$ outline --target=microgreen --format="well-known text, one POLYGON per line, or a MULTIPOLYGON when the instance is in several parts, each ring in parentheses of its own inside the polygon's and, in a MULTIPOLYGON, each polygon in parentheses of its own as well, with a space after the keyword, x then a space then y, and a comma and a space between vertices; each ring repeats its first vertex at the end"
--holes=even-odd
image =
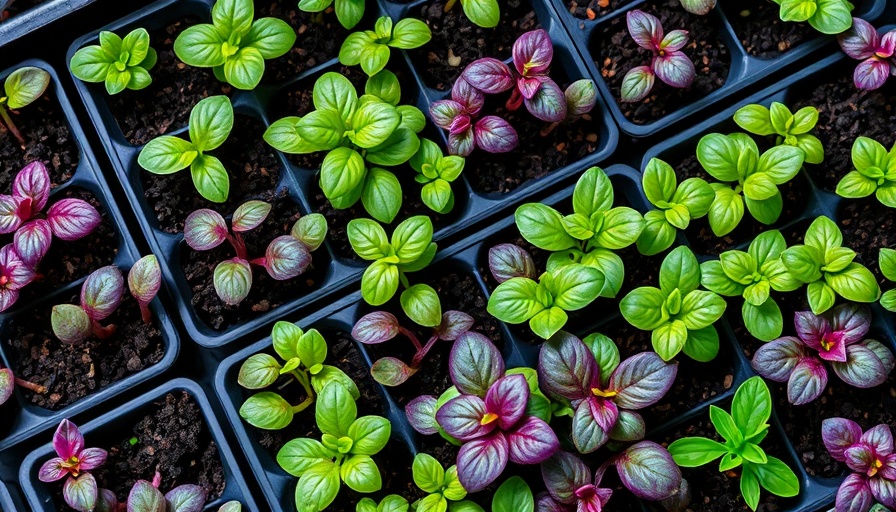
POLYGON ((90 512, 95 508, 99 492, 95 478, 90 472, 103 464, 106 460, 108 454, 105 450, 98 448, 85 448, 84 438, 77 426, 67 419, 62 419, 53 437, 53 446, 57 456, 47 461, 41 466, 38 476, 40 481, 50 483, 66 478, 63 488, 63 498, 68 505, 79 512, 90 512))
POLYGON ((871 24, 860 18, 852 18, 852 28, 838 35, 838 41, 842 49, 849 57, 861 61, 856 68, 853 77, 856 88, 866 90, 873 90, 882 87, 896 65, 896 30, 891 30, 882 36, 871 24))
POLYGON ((791 275, 780 256, 787 247, 783 235, 777 230, 770 230, 759 235, 751 242, 747 252, 736 250, 723 252, 717 260, 710 260, 701 264, 701 283, 705 288, 722 296, 743 297, 742 316, 748 332, 762 341, 770 341, 780 336, 783 329, 783 320, 780 309, 774 299, 770 295, 770 291, 789 292, 797 289, 803 284, 791 275))
POLYGON ((450 155, 469 156, 476 147, 490 153, 504 153, 515 149, 519 143, 517 131, 505 120, 497 116, 490 115, 477 119, 485 100, 483 92, 477 89, 461 76, 452 84, 451 99, 435 101, 430 107, 429 111, 434 124, 449 131, 448 146, 450 155))
POLYGON ((715 358, 719 349, 718 333, 713 325, 724 314, 727 304, 717 293, 698 289, 701 283, 701 268, 691 250, 685 246, 679 246, 670 252, 662 262, 659 277, 659 288, 646 286, 637 288, 626 295, 620 303, 620 310, 623 316, 630 324, 639 329, 652 332, 651 338, 654 350, 664 361, 669 361, 682 351, 691 358, 704 363, 715 358))
POLYGON ((213 283, 218 297, 229 306, 238 305, 248 295, 253 281, 251 265, 263 266, 273 279, 280 281, 292 279, 304 273, 312 263, 311 252, 318 248, 325 237, 327 230, 326 219, 320 214, 310 214, 301 218, 294 224, 290 235, 279 236, 270 242, 263 256, 250 260, 242 234, 257 228, 264 222, 271 210, 271 205, 262 201, 253 200, 240 205, 232 215, 230 230, 223 216, 213 210, 201 209, 190 214, 185 221, 184 236, 187 245, 197 251, 212 250, 228 240, 237 256, 220 263, 214 268, 213 283))
POLYGON ((644 215, 644 229, 635 243, 640 253, 648 256, 658 254, 671 247, 675 240, 677 230, 687 229, 691 220, 703 217, 707 214, 715 195, 710 185, 700 178, 689 178, 678 184, 675 172, 669 164, 657 158, 651 158, 642 176, 642 186, 648 200, 655 208, 644 215))
POLYGON ((465 162, 464 158, 456 155, 444 156, 436 143, 428 139, 422 138, 420 147, 409 162, 411 166, 417 173, 414 180, 423 185, 421 192, 421 199, 426 206, 438 213, 447 213, 451 211, 455 202, 455 196, 450 184, 457 179, 463 170, 465 162))
POLYGON ((16 69, 4 81, 4 93, 0 98, 0 135, 8 130, 17 140, 24 151, 26 147, 26 142, 10 116, 10 112, 26 107, 42 96, 49 84, 51 78, 48 72, 36 67, 27 66, 16 69))
MULTIPOLYGON (((107 491, 102 493, 104 503, 98 503, 97 511, 112 511, 125 509, 129 512, 202 512, 206 502, 207 494, 204 488, 198 485, 190 484, 181 485, 163 494, 159 488, 161 481, 161 475, 157 470, 152 481, 140 480, 136 481, 129 492, 126 504, 119 504, 114 494, 107 491)), ((234 509, 231 504, 225 504, 219 511, 234 511, 238 512, 240 508, 234 509)))
POLYGON ((779 16, 782 21, 801 22, 807 22, 820 33, 833 35, 842 33, 851 27, 853 20, 850 13, 854 8, 853 4, 846 0, 772 0, 780 6, 779 16))
POLYGON ((148 306, 153 299, 158 293, 161 287, 161 270, 155 255, 149 255, 143 257, 134 264, 130 270, 127 277, 128 285, 130 292, 139 305, 143 322, 150 325, 152 315, 148 306))
POLYGON ((524 204, 517 209, 514 216, 517 227, 524 238, 537 247, 552 252, 547 264, 547 271, 552 273, 560 267, 577 263, 599 270, 605 277, 601 297, 614 298, 621 288, 625 273, 623 260, 613 251, 625 248, 636 242, 644 228, 645 222, 640 213, 630 207, 614 207, 614 190, 610 180, 603 170, 597 167, 591 167, 579 178, 573 193, 573 213, 565 216, 547 205, 536 203, 524 204))
POLYGON ((417 48, 427 43, 431 38, 431 32, 429 26, 419 20, 411 18, 404 18, 393 25, 392 19, 386 15, 376 21, 374 31, 367 30, 350 34, 342 44, 338 56, 341 63, 348 66, 360 65, 363 71, 370 76, 375 75, 384 69, 390 58, 390 48, 411 49, 417 48))
POLYGON ((372 493, 380 490, 382 486, 381 473, 371 457, 381 451, 388 442, 391 432, 391 422, 382 416, 369 416, 357 417, 357 406, 349 390, 337 382, 331 382, 322 389, 318 396, 315 411, 316 424, 322 433, 321 441, 307 438, 299 438, 289 441, 281 448, 276 457, 278 463, 287 473, 300 478, 295 493, 296 506, 299 511, 318 512, 327 508, 338 495, 342 482, 358 493, 372 493))
POLYGON ((239 89, 252 90, 260 83, 265 69, 264 61, 282 56, 291 49, 296 40, 296 33, 285 21, 271 17, 255 19, 253 0, 217 0, 211 11, 211 24, 198 24, 184 30, 174 41, 174 51, 178 58, 186 64, 195 67, 212 67, 217 78, 239 89))
POLYGON ((681 3, 682 7, 687 11, 693 14, 702 15, 708 14, 716 5, 716 0, 682 0, 681 3))
POLYGON ((781 258, 785 266, 794 278, 807 285, 807 296, 811 311, 817 315, 829 309, 834 305, 837 295, 854 302, 869 303, 877 301, 881 294, 879 286, 872 273, 863 265, 854 261, 856 254, 853 250, 842 246, 843 240, 841 231, 833 221, 826 217, 820 216, 815 219, 807 230, 804 240, 804 244, 791 246, 782 253, 781 258))
POLYGON ((143 89, 150 85, 152 81, 149 71, 157 62, 157 52, 150 47, 150 35, 143 27, 132 31, 122 38, 110 31, 101 31, 99 35, 99 45, 92 45, 79 49, 71 59, 70 70, 75 77, 86 82, 105 83, 106 92, 111 95, 118 94, 126 89, 137 90, 143 89))
POLYGON ((352 29, 363 17, 365 10, 365 2, 362 0, 299 0, 298 7, 301 11, 316 13, 322 12, 333 6, 337 18, 341 25, 347 29, 352 29))
POLYGON ((446 471, 434 457, 424 453, 420 453, 415 456, 412 466, 412 474, 414 482, 418 488, 428 494, 411 505, 416 512, 440 512, 446 510, 451 502, 457 502, 466 498, 467 492, 458 480, 456 465, 452 465, 446 471))
POLYGON ((818 109, 812 106, 803 107, 793 114, 784 104, 777 102, 772 102, 770 108, 757 104, 747 105, 737 110, 734 116, 734 120, 737 125, 748 132, 761 136, 775 135, 775 145, 782 145, 793 146, 803 150, 805 157, 804 162, 812 164, 820 164, 824 158, 824 149, 819 139, 810 133, 817 123, 819 114, 818 109))
POLYGON ((752 362, 753 368, 765 378, 779 382, 787 382, 787 399, 795 405, 802 405, 817 399, 824 391, 828 381, 827 361, 835 374, 846 383, 857 388, 870 388, 884 383, 896 363, 891 351, 883 344, 875 340, 865 339, 871 324, 871 313, 869 307, 852 304, 841 304, 826 314, 818 316, 808 311, 796 312, 794 322, 798 337, 788 336, 780 338, 760 347, 754 354, 752 362))
MULTIPOLYGON (((483 28, 492 28, 496 27, 500 19, 500 9, 497 0, 460 0, 461 5, 464 13, 471 22, 483 28)), ((449 0, 445 3, 444 12, 449 12, 458 0, 449 0)))
POLYGON ((15 390, 15 386, 17 385, 38 394, 45 394, 47 391, 47 387, 27 381, 14 376, 13 370, 0 367, 0 407, 11 398, 15 390))
POLYGON ((654 85, 656 77, 671 87, 688 88, 695 78, 695 68, 693 63, 681 50, 689 43, 688 30, 674 30, 665 35, 660 20, 654 16, 637 9, 627 12, 626 18, 629 34, 638 46, 653 53, 650 65, 637 66, 627 72, 621 84, 621 99, 625 102, 638 102, 647 97, 654 85))
MULTIPOLYGON (((879 254, 879 267, 885 279, 896 283, 896 250, 887 248, 881 248, 879 254)), ((889 311, 896 312, 896 287, 883 293, 880 299, 881 306, 889 311)))
POLYGON ((896 146, 888 152, 883 145, 876 141, 867 137, 858 137, 855 141, 852 148, 852 161, 855 169, 844 176, 837 185, 836 192, 840 196, 848 198, 863 198, 874 194, 879 201, 886 206, 896 209, 896 146))
POLYGON ((249 423, 258 428, 277 431, 289 425, 295 414, 304 410, 314 403, 316 397, 326 385, 332 382, 340 382, 356 401, 360 396, 360 392, 352 380, 339 368, 324 363, 327 357, 327 344, 322 335, 315 329, 305 331, 291 323, 279 321, 274 325, 271 337, 273 348, 279 359, 267 353, 255 354, 244 361, 240 368, 237 379, 238 383, 246 389, 257 390, 272 386, 284 377, 290 381, 294 380, 302 386, 305 398, 300 404, 293 405, 275 391, 262 391, 248 398, 240 408, 239 415, 249 423))
POLYGON ((730 413, 714 405, 710 405, 710 419, 719 435, 726 440, 724 444, 702 437, 687 437, 676 440, 668 448, 676 464, 682 467, 696 467, 704 465, 721 457, 718 471, 725 473, 741 465, 740 490, 746 503, 753 510, 757 509, 761 487, 778 496, 793 497, 799 493, 799 480, 792 470, 780 459, 766 454, 759 445, 768 433, 772 405, 770 392, 761 377, 751 377, 740 386, 735 394, 730 413))
POLYGON ((892 432, 888 424, 880 424, 864 432, 860 425, 851 420, 843 418, 827 418, 822 423, 822 438, 826 448, 834 459, 846 464, 853 472, 841 483, 836 496, 835 512, 866 512, 875 510, 875 501, 890 509, 896 508, 896 456, 892 432))
POLYGON ((697 157, 702 167, 719 182, 710 184, 715 191, 715 198, 709 210, 709 223, 715 236, 723 236, 734 230, 743 218, 745 203, 747 209, 756 220, 763 224, 769 225, 777 221, 783 209, 783 199, 778 187, 793 179, 802 167, 806 154, 802 149, 788 145, 776 146, 761 154, 755 141, 746 134, 738 133, 727 135, 713 133, 702 137, 697 146, 697 157))

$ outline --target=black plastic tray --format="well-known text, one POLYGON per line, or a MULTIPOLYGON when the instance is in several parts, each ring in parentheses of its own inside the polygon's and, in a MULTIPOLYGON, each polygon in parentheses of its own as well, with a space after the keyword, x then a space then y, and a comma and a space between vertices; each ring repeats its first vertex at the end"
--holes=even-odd
POLYGON ((50 0, 18 14, 5 21, 0 23, 0 47, 22 37, 47 25, 66 15, 92 3, 97 0, 50 0))

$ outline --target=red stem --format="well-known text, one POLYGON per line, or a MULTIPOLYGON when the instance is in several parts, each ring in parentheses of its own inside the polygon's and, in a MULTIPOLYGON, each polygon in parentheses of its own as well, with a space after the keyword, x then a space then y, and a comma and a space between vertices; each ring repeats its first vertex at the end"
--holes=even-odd
POLYGON ((438 335, 433 335, 429 340, 425 346, 421 349, 418 349, 417 353, 413 357, 411 366, 415 368, 419 366, 424 358, 434 345, 439 339, 438 335))
POLYGON ((24 139, 9 115, 9 113, 6 108, 0 105, 0 116, 10 131, 15 137, 19 141, 21 149, 24 150, 26 149, 26 144, 24 139))
POLYGON ((104 326, 100 325, 98 321, 91 319, 92 331, 93 335, 97 337, 100 340, 105 340, 112 336, 116 331, 116 326, 114 325, 104 326))
POLYGON ((523 99, 519 89, 515 87, 512 92, 511 96, 507 101, 505 106, 508 111, 514 111, 518 109, 522 104, 523 99))
POLYGON ((423 348, 415 334, 403 327, 399 326, 399 332, 401 333, 410 339, 418 352, 424 349, 423 348))
POLYGON ((259 266, 264 267, 266 266, 266 257, 260 257, 249 261, 250 264, 259 266))
POLYGON ((150 325, 152 322, 152 314, 148 304, 140 303, 139 305, 143 322, 147 325, 150 325))
POLYGON ((558 122, 554 122, 552 123, 547 124, 541 129, 540 134, 543 138, 544 137, 548 136, 560 123, 558 122))
POLYGON ((27 389, 39 394, 43 394, 47 392, 47 387, 33 383, 16 377, 14 379, 15 383, 19 386, 27 389))
POLYGON ((227 238, 233 247, 236 253, 239 258, 244 260, 248 260, 247 253, 246 245, 243 239, 239 233, 232 235, 228 233, 227 238))

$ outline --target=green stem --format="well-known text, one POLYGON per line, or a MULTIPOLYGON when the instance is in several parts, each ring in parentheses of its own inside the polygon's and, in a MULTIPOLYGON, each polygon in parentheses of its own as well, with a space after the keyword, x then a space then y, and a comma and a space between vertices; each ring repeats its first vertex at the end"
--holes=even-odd
POLYGON ((25 141, 23 137, 12 120, 7 111, 1 104, 0 106, 0 116, 10 131, 16 138, 19 141, 21 149, 26 150, 26 145, 25 141))
POLYGON ((446 2, 444 9, 444 12, 448 12, 452 9, 456 2, 456 0, 448 0, 447 4, 446 2))
POLYGON ((309 397, 313 401, 315 396, 311 385, 310 380, 306 372, 302 370, 292 370, 291 374, 296 377, 296 378, 303 387, 307 397, 309 397))
POLYGON ((297 413, 301 412, 310 406, 314 402, 314 398, 312 396, 308 396, 304 401, 297 405, 292 407, 292 412, 297 413))

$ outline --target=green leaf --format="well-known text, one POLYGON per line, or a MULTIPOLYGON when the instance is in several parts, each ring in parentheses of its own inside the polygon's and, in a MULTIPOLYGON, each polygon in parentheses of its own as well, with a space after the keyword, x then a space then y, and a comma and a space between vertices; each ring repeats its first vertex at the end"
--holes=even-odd
POLYGON ((263 136, 264 140, 275 149, 290 154, 305 154, 315 152, 316 147, 304 140, 298 133, 297 126, 301 119, 298 117, 286 117, 272 123, 265 132, 263 136))
POLYGON ((391 54, 389 46, 374 42, 368 44, 361 50, 360 59, 360 64, 363 71, 370 76, 375 74, 384 69, 390 58, 391 54))
POLYGON ((391 433, 391 424, 389 420, 380 416, 363 416, 352 423, 346 436, 352 439, 353 443, 351 453, 357 455, 374 455, 378 453, 385 447, 389 440, 391 433))
POLYGON ((226 59, 224 65, 224 74, 228 83, 239 89, 246 90, 253 90, 260 82, 264 72, 264 60, 260 51, 252 47, 243 47, 236 54, 226 59))
POLYGON ((322 433, 338 437, 347 436, 351 426, 357 417, 357 406, 348 389, 337 383, 331 383, 323 388, 319 394, 315 410, 315 420, 322 433))
POLYGON ((237 380, 239 385, 247 389, 261 389, 274 383, 279 376, 281 367, 275 358, 267 354, 255 354, 244 361, 240 368, 237 380))
POLYGON ((380 261, 376 261, 365 270, 362 279, 362 296, 370 305, 377 306, 382 305, 394 296, 399 284, 399 272, 397 266, 380 261))
POLYGON ((821 33, 830 35, 839 34, 849 29, 852 24, 852 4, 843 0, 814 0, 817 6, 817 10, 814 15, 808 19, 810 25, 821 33))
POLYGON ((234 33, 244 36, 250 31, 254 16, 254 4, 248 0, 217 0, 213 7, 211 12, 213 24, 219 29, 224 37, 228 37, 234 33))
POLYGON ((581 257, 581 264, 595 268, 604 274, 605 279, 603 288, 600 293, 600 297, 615 298, 621 289, 624 278, 624 264, 621 258, 616 254, 609 250, 601 248, 596 248, 581 257))
POLYGON ((885 278, 891 281, 896 281, 896 250, 888 248, 881 248, 879 254, 879 265, 881 272, 885 278))
POLYGON ((356 26, 363 16, 365 9, 365 2, 362 0, 336 0, 335 7, 337 18, 346 29, 350 29, 356 26))
POLYGON ((727 305, 723 298, 712 292, 699 290, 694 290, 683 297, 682 301, 681 310, 677 317, 679 320, 683 321, 686 327, 693 330, 705 328, 713 324, 721 317, 725 310, 727 305))
POLYGON ((748 132, 763 136, 771 135, 776 133, 775 128, 772 126, 769 109, 762 105, 752 104, 743 107, 737 110, 734 116, 734 120, 737 125, 748 132))
POLYGON ((712 184, 715 191, 715 198, 712 203, 708 213, 710 226, 714 234, 720 237, 729 233, 735 229, 743 217, 744 211, 744 201, 740 194, 736 194, 733 189, 720 184, 712 184))
POLYGON ((681 467, 698 467, 706 464, 728 453, 728 449, 720 443, 703 437, 684 437, 673 442, 668 446, 668 450, 676 464, 681 467))
POLYGON ((748 253, 753 259, 757 267, 761 268, 769 260, 778 258, 786 248, 786 242, 782 234, 777 230, 770 230, 757 235, 748 248, 748 253))
POLYGON ((380 224, 372 220, 362 218, 349 221, 346 230, 347 237, 353 249, 362 259, 369 260, 376 260, 385 257, 389 246, 389 241, 386 233, 380 224))
POLYGON ((225 62, 225 57, 222 51, 222 44, 227 41, 212 24, 199 24, 186 29, 175 39, 174 50, 177 57, 187 65, 197 67, 213 67, 222 66, 225 62))
POLYGON ((311 383, 313 388, 316 393, 320 393, 323 388, 333 382, 335 382, 345 387, 351 395, 354 400, 360 399, 360 392, 354 382, 341 370, 333 366, 327 365, 323 365, 318 373, 311 376, 311 383))
POLYGON ((296 41, 296 32, 285 21, 275 18, 267 17, 258 19, 253 23, 249 32, 242 41, 243 45, 257 50, 265 60, 277 58, 285 54, 292 48, 296 41))
POLYGON ((425 284, 417 284, 401 292, 400 300, 401 306, 406 315, 413 321, 418 324, 425 327, 438 327, 442 319, 442 313, 441 306, 438 295, 433 288, 425 284))
POLYGON ((303 117, 296 125, 296 130, 300 137, 304 140, 317 151, 325 151, 337 148, 342 141, 346 128, 345 123, 337 112, 330 110, 316 110, 303 117))
POLYGON ((667 255, 661 264, 659 278, 660 289, 667 296, 677 289, 683 294, 687 294, 697 289, 700 284, 700 267, 696 258, 692 251, 684 245, 676 248, 667 255))
POLYGON ((487 309, 490 314, 501 321, 512 324, 520 324, 530 319, 546 307, 536 299, 538 284, 529 278, 516 277, 499 284, 489 298, 487 309))
POLYGON ((573 195, 573 212, 589 217, 598 212, 607 212, 613 205, 614 195, 611 181, 603 170, 597 167, 591 167, 579 179, 575 187, 573 195))
POLYGON ((748 253, 738 250, 724 251, 720 256, 720 261, 722 269, 727 276, 740 284, 747 285, 753 282, 753 275, 758 271, 756 260, 748 253))
POLYGON ((701 264, 701 284, 709 290, 724 296, 741 296, 746 287, 730 278, 724 271, 720 260, 710 260, 701 264))
POLYGON ((126 87, 132 90, 140 90, 149 86, 152 81, 150 74, 143 67, 136 66, 129 69, 130 75, 130 79, 126 87))
POLYGON ((771 413, 771 396, 767 386, 761 377, 755 376, 746 380, 738 389, 733 400, 731 415, 737 428, 743 435, 745 439, 749 439, 768 428, 768 423, 771 413))
POLYGON ((783 207, 783 199, 780 191, 776 191, 775 195, 768 199, 764 200, 754 200, 748 197, 745 198, 745 203, 748 210, 755 219, 761 223, 768 225, 772 224, 777 221, 781 214, 783 207))
POLYGON ((683 350, 686 355, 698 362, 707 362, 711 361, 717 356, 719 349, 719 338, 718 333, 712 325, 702 329, 688 331, 688 337, 683 350))
POLYGON ((401 263, 409 263, 419 258, 431 243, 433 234, 432 222, 427 216, 419 215, 407 219, 398 225, 395 229, 391 238, 391 244, 401 263))
POLYGON ((887 310, 892 312, 896 312, 896 289, 891 289, 884 293, 881 297, 880 302, 881 306, 887 310))
POLYGON ((445 470, 437 460, 429 454, 423 453, 418 453, 413 460, 412 469, 413 479, 418 488, 427 493, 435 493, 440 491, 445 482, 445 470))
POLYGON ((747 441, 741 448, 741 455, 746 461, 758 464, 767 464, 767 456, 762 448, 755 444, 747 441))
POLYGON ((280 430, 290 424, 293 418, 292 406, 279 395, 268 391, 263 391, 252 396, 244 402, 239 411, 240 416, 254 427, 267 430, 280 430))
POLYGON ((513 476, 500 485, 494 495, 492 501, 492 512, 533 512, 535 509, 535 503, 532 491, 522 478, 518 476, 513 476))
POLYGON ((665 162, 657 158, 651 158, 644 171, 642 178, 642 187, 649 201, 656 206, 661 202, 670 202, 676 191, 677 181, 675 173, 671 166, 665 162))
POLYGON ((715 196, 715 192, 711 186, 705 181, 699 178, 688 178, 681 183, 672 198, 673 203, 682 205, 688 208, 691 220, 705 216, 708 212, 715 196))
POLYGON ((529 325, 532 331, 537 335, 544 339, 549 339, 566 324, 568 317, 567 313, 561 308, 554 306, 543 310, 535 314, 530 320, 529 325))
POLYGON ((744 436, 735 423, 731 415, 722 409, 712 404, 709 409, 710 413, 710 418, 715 428, 722 437, 732 445, 738 447, 744 442, 744 436))
POLYGON ((322 461, 328 461, 333 455, 319 441, 306 438, 297 438, 289 441, 277 452, 276 459, 281 468, 288 473, 296 477, 300 477, 313 466, 322 461))
POLYGON ((674 204, 672 207, 664 211, 666 220, 676 228, 682 230, 687 229, 690 222, 690 212, 684 205, 674 204))
POLYGON ((781 0, 781 4, 780 17, 782 21, 786 21, 801 22, 809 20, 815 13, 818 7, 815 0, 781 0))
POLYGON ((836 300, 836 294, 833 288, 823 281, 817 281, 809 284, 807 288, 807 297, 811 310, 817 315, 822 313, 833 307, 836 300))
POLYGON ((300 0, 298 6, 299 9, 305 12, 320 12, 324 10, 328 7, 333 4, 333 0, 300 0))
POLYGON ((355 150, 345 147, 339 147, 329 152, 322 162, 320 176, 320 185, 322 190, 327 198, 339 197, 349 193, 363 182, 366 172, 364 161, 360 154, 355 150))
POLYGON ((358 107, 358 97, 353 84, 343 75, 333 72, 327 72, 315 81, 312 94, 313 102, 316 110, 330 110, 338 113, 347 125, 358 107))
POLYGON ((374 167, 367 174, 364 180, 361 196, 362 203, 366 211, 376 220, 386 223, 392 223, 401 207, 402 201, 401 186, 397 178, 392 172, 379 168, 374 167))
POLYGON ((354 143, 363 148, 372 148, 386 141, 396 129, 400 121, 400 116, 393 106, 381 101, 371 101, 360 105, 352 118, 352 129, 353 133, 349 132, 349 137, 354 143))
POLYGON ((824 159, 824 149, 819 139, 813 135, 796 135, 796 146, 805 153, 805 163, 816 164, 820 164, 824 159))
POLYGON ((663 211, 657 210, 653 210, 644 215, 645 224, 643 230, 636 243, 639 252, 644 255, 649 256, 655 255, 669 248, 674 243, 676 235, 676 229, 666 219, 663 211))
POLYGON ((799 491, 799 480, 793 471, 784 462, 777 458, 769 456, 767 464, 754 466, 757 474, 760 484, 770 492, 778 496, 785 497, 792 497, 798 495, 799 491))
POLYGON ((141 151, 138 157, 138 163, 145 169, 154 174, 172 174, 190 166, 198 155, 193 145, 189 142, 173 136, 160 136, 150 141, 141 151))
POLYGON ((453 206, 454 200, 453 192, 450 184, 442 179, 438 179, 423 186, 421 190, 421 199, 427 207, 438 213, 446 213, 450 211, 453 206))
POLYGON ((743 294, 745 301, 757 306, 763 304, 769 297, 771 289, 769 282, 766 280, 761 280, 747 286, 743 294))
POLYGON ((680 320, 672 320, 656 328, 652 333, 651 339, 654 350, 664 361, 668 361, 675 357, 684 347, 688 338, 688 331, 684 322, 680 320))
POLYGON ((297 345, 303 333, 302 329, 294 324, 283 321, 279 321, 275 323, 272 332, 272 344, 275 351, 283 361, 287 361, 298 356, 298 352, 296 351, 297 345))
POLYGON ((299 337, 296 346, 296 354, 306 368, 310 369, 317 365, 324 363, 327 353, 327 344, 322 335, 315 329, 310 329, 299 337))
POLYGON ((500 12, 497 0, 460 0, 465 15, 475 24, 484 28, 495 28, 500 20, 500 12))
POLYGON ((397 76, 389 70, 384 70, 370 77, 369 77, 365 85, 365 93, 375 96, 385 102, 394 106, 397 106, 401 98, 401 88, 397 76))
POLYGON ((4 88, 7 98, 6 104, 12 109, 16 109, 24 107, 30 104, 42 96, 49 84, 50 80, 50 76, 48 72, 40 68, 28 66, 15 69, 6 79, 4 83, 4 88))
POLYGON ((562 220, 563 227, 569 235, 579 240, 588 240, 594 236, 594 233, 591 229, 591 222, 589 218, 582 215, 573 213, 575 214, 564 216, 562 220))
POLYGON ((191 175, 195 186, 201 196, 213 202, 222 203, 226 201, 229 195, 230 184, 229 177, 225 168, 218 158, 208 155, 199 155, 191 164, 191 175))
POLYGON ((343 65, 352 66, 360 64, 362 53, 367 46, 375 43, 376 37, 374 33, 370 31, 363 31, 349 34, 344 41, 340 49, 338 59, 343 65))
POLYGON ((321 511, 327 508, 335 499, 339 492, 340 486, 340 467, 331 461, 327 460, 319 462, 308 469, 299 480, 295 493, 295 503, 298 511, 321 511))
POLYGON ((620 303, 620 310, 623 316, 630 324, 639 329, 647 331, 651 331, 668 322, 669 318, 668 313, 663 306, 666 300, 666 296, 661 290, 651 287, 640 287, 628 293, 620 303))
POLYGON ((357 492, 364 493, 369 493, 379 491, 382 487, 382 482, 379 470, 375 463, 369 456, 363 455, 354 455, 343 463, 340 472, 342 478, 346 485, 357 492))
POLYGON ((405 18, 396 23, 392 32, 392 37, 388 44, 393 47, 404 49, 411 49, 418 48, 431 40, 431 32, 429 27, 423 22, 417 19, 411 18, 405 18))
POLYGON ((856 255, 854 250, 844 247, 831 247, 825 252, 824 259, 825 264, 822 268, 822 271, 828 273, 836 273, 843 270, 852 262, 856 255))
POLYGON ((773 298, 769 298, 764 302, 757 306, 745 301, 742 306, 742 316, 746 327, 749 333, 762 341, 771 341, 780 337, 783 331, 783 318, 780 309, 773 298))
POLYGON ((548 251, 562 251, 576 246, 576 240, 569 235, 563 227, 562 217, 555 209, 540 203, 529 203, 521 206, 517 209, 514 216, 518 228, 522 236, 535 246, 548 251))
MULTIPOLYGON (((739 180, 738 161, 741 153, 738 144, 731 138, 721 134, 713 133, 705 136, 698 142, 697 153, 698 160, 706 171, 715 178, 723 182, 734 182, 739 180)), ((718 200, 718 190, 716 199, 718 200)), ((712 215, 712 209, 709 214, 712 215)))
POLYGON ((94 45, 82 48, 75 53, 70 62, 70 68, 73 75, 77 78, 83 81, 96 83, 104 81, 112 62, 99 45, 94 45))
POLYGON ((827 217, 820 216, 815 219, 807 230, 805 237, 805 245, 814 248, 821 255, 825 254, 829 248, 840 247, 842 244, 842 234, 839 229, 833 221, 827 217))
MULTIPOLYGON (((399 128, 406 128, 417 134, 422 131, 426 124, 426 118, 421 110, 411 105, 398 105, 396 108, 401 118, 399 128)), ((455 158, 462 159, 462 157, 453 157, 455 158)))
POLYGON ((617 250, 627 247, 635 242, 638 238, 643 230, 644 222, 643 217, 636 210, 626 207, 616 207, 606 212, 602 226, 596 235, 594 240, 598 246, 613 250, 617 250))
POLYGON ((232 130, 234 117, 232 104, 227 96, 220 95, 206 98, 198 102, 191 112, 189 123, 189 131, 191 140, 196 150, 200 152, 208 151, 218 148, 227 138, 232 130))
POLYGON ((604 275, 596 269, 582 265, 567 265, 551 273, 553 278, 547 286, 554 300, 554 305, 567 311, 573 311, 583 308, 597 298, 604 285, 604 275))
POLYGON ((882 204, 891 208, 896 208, 896 180, 886 183, 878 188, 875 195, 882 204))
POLYGON ((769 199, 775 195, 778 191, 777 187, 770 177, 766 173, 759 172, 749 176, 744 183, 743 193, 747 198, 758 201, 769 199))
POLYGON ((788 133, 788 129, 793 117, 791 111, 786 106, 779 102, 772 102, 770 109, 770 121, 776 132, 781 135, 784 135, 788 133))
POLYGON ((740 483, 740 490, 745 502, 754 512, 758 506, 760 494, 759 482, 753 465, 745 464, 742 473, 740 483))
POLYGON ((418 151, 420 144, 420 140, 414 132, 407 128, 399 126, 383 143, 369 149, 366 154, 366 160, 374 164, 388 166, 396 166, 406 162, 418 151))
POLYGON ((400 270, 405 273, 418 271, 427 267, 432 261, 437 251, 437 245, 434 243, 430 243, 419 258, 413 262, 399 265, 400 270))
POLYGON ((864 198, 874 193, 878 187, 877 181, 867 177, 858 171, 851 171, 842 178, 838 183, 836 189, 836 193, 842 197, 849 198, 864 198))
POLYGON ((821 268, 823 261, 823 253, 808 245, 797 245, 788 248, 781 254, 781 260, 790 273, 797 279, 805 283, 811 283, 822 278, 821 268))
POLYGON ((826 273, 826 280, 830 287, 841 296, 850 301, 856 302, 869 303, 877 301, 881 293, 880 289, 874 276, 867 268, 860 264, 853 262, 840 272, 834 273, 826 273))

